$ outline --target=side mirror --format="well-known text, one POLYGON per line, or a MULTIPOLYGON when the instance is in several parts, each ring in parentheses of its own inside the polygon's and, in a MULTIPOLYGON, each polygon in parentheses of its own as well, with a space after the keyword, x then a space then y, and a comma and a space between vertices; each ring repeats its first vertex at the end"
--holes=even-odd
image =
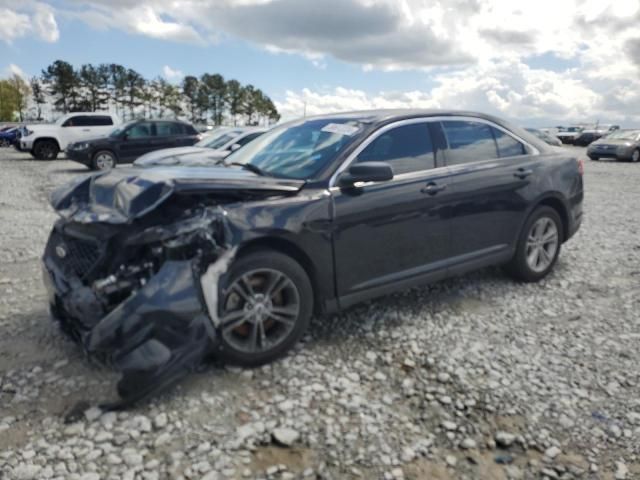
POLYGON ((348 170, 339 177, 339 186, 344 187, 353 187, 356 182, 378 182, 387 181, 393 179, 394 175, 392 167, 388 163, 371 161, 371 162, 354 163, 348 170))
POLYGON ((229 147, 229 149, 232 153, 233 152, 241 148, 241 145, 237 143, 234 144, 229 147))
POLYGON ((122 135, 122 140, 125 141, 129 139, 129 134, 128 132, 124 132, 122 135))

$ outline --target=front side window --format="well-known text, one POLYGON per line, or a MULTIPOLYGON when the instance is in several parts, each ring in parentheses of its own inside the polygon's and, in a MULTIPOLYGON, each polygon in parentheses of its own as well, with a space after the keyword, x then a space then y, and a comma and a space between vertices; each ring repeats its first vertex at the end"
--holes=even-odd
POLYGON ((142 138, 149 137, 154 135, 152 125, 150 122, 140 122, 130 127, 127 131, 128 138, 134 139, 137 138, 142 138))
POLYGON ((483 123, 471 121, 443 121, 442 125, 449 147, 447 154, 447 163, 450 165, 456 165, 485 160, 499 158, 496 142, 490 126, 483 123))
POLYGON ((434 168, 435 164, 434 150, 427 123, 417 123, 397 127, 383 133, 372 141, 358 156, 357 162, 377 161, 386 162, 391 165, 395 175, 434 168))

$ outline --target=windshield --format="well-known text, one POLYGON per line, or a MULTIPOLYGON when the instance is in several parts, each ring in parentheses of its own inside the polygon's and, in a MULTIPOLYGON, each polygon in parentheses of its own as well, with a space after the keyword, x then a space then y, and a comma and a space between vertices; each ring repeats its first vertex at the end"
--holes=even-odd
POLYGON ((199 147, 215 149, 219 149, 225 145, 234 138, 240 135, 242 131, 240 130, 232 130, 228 131, 224 131, 208 136, 202 140, 196 143, 195 146, 199 147))
POLYGON ((640 134, 640 130, 617 130, 607 135, 606 138, 609 139, 632 140, 635 140, 640 134))
POLYGON ((331 163, 338 153, 353 141, 362 128, 362 124, 356 120, 341 118, 307 120, 275 128, 254 140, 232 154, 225 160, 226 164, 236 163, 254 165, 267 174, 279 177, 302 179, 312 178, 331 163))

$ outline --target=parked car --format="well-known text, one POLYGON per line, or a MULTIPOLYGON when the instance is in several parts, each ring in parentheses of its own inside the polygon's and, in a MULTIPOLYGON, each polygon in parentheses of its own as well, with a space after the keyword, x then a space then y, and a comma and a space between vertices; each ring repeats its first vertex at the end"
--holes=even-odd
POLYGON ((11 127, 3 128, 0 132, 0 147, 8 147, 15 144, 17 139, 18 131, 18 127, 11 127))
POLYGON ((274 128, 226 158, 223 164, 204 167, 166 167, 121 169, 82 178, 54 192, 51 203, 60 216, 51 233, 43 258, 52 313, 92 357, 105 359, 124 374, 117 388, 125 403, 138 399, 179 378, 213 352, 225 361, 243 365, 260 365, 284 354, 303 336, 313 313, 334 312, 373 297, 491 265, 504 265, 515 278, 528 282, 541 280, 553 269, 563 243, 571 238, 581 225, 583 193, 582 164, 572 154, 551 147, 534 136, 495 117, 467 112, 403 110, 345 113, 300 119, 274 128))
POLYGON ((87 113, 73 113, 65 115, 57 120, 54 124, 41 124, 27 125, 22 131, 20 139, 20 150, 29 152, 36 158, 42 160, 55 160, 60 152, 66 150, 69 144, 89 139, 108 135, 120 122, 117 116, 106 112, 89 112, 87 113))
POLYGON ((588 157, 592 160, 598 160, 601 158, 611 158, 624 161, 640 162, 640 130, 615 130, 589 145, 587 152, 588 157))
POLYGON ((527 131, 542 140, 546 143, 553 146, 561 146, 562 142, 555 136, 548 133, 542 130, 537 129, 533 128, 526 128, 527 131))
POLYGON ((580 127, 567 127, 569 128, 564 128, 560 130, 556 133, 557 138, 559 138, 563 144, 573 144, 576 138, 581 134, 583 129, 580 127))
POLYGON ((574 139, 574 144, 578 146, 587 146, 591 143, 600 138, 609 132, 606 130, 584 130, 579 136, 574 139))
POLYGON ((219 161, 264 133, 267 129, 252 127, 244 128, 222 128, 207 136, 192 147, 171 148, 154 151, 141 156, 134 162, 136 166, 143 166, 162 165, 195 163, 219 161))
POLYGON ((159 120, 134 120, 112 131, 108 136, 70 144, 67 151, 67 155, 69 159, 83 164, 94 170, 108 170, 113 168, 119 163, 131 163, 144 154, 157 150, 183 146, 192 146, 202 138, 192 125, 181 121, 159 120))

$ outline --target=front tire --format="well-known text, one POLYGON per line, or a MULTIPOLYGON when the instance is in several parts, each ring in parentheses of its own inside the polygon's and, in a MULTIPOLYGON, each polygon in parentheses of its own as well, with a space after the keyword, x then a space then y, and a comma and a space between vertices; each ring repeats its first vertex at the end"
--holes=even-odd
POLYGON ((599 159, 599 157, 595 156, 589 156, 590 160, 594 161, 598 161, 599 159))
POLYGON ((58 157, 59 149, 58 144, 53 140, 37 140, 33 148, 33 154, 36 159, 41 160, 47 160, 49 161, 54 160, 58 157))
POLYGON ((262 250, 252 252, 240 257, 230 268, 224 288, 220 291, 220 349, 217 356, 224 361, 246 367, 255 367, 272 361, 282 356, 298 342, 308 327, 313 310, 313 293, 311 283, 304 269, 293 259, 276 251, 262 250))
POLYGON ((550 207, 540 206, 530 216, 523 228, 519 238, 515 255, 506 268, 509 273, 517 279, 526 282, 537 282, 549 274, 556 262, 561 249, 563 230, 562 221, 557 211, 550 207))
POLYGON ((640 149, 635 149, 631 156, 631 162, 636 163, 640 162, 640 149))
POLYGON ((117 160, 114 154, 107 150, 99 151, 93 156, 91 164, 91 168, 94 170, 104 171, 114 169, 117 163, 117 160))

